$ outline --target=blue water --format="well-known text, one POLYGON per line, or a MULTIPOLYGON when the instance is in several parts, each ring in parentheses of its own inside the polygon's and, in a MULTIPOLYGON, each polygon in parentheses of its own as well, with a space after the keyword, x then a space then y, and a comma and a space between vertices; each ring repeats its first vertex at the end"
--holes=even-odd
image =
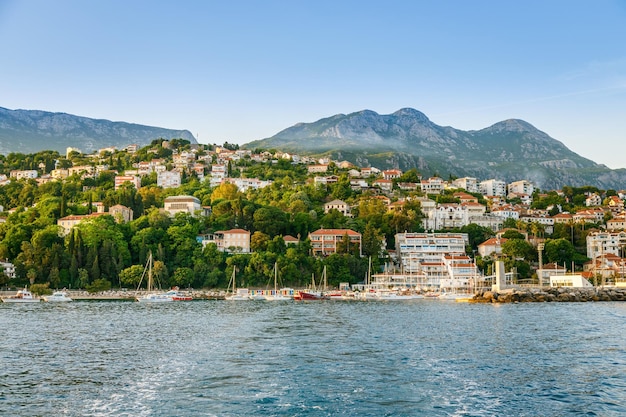
POLYGON ((0 416, 338 416, 626 416, 626 303, 465 304, 431 299, 400 303, 371 303, 349 302, 287 303, 206 301, 150 305, 128 302, 76 302, 65 305, 0 305, 0 416))

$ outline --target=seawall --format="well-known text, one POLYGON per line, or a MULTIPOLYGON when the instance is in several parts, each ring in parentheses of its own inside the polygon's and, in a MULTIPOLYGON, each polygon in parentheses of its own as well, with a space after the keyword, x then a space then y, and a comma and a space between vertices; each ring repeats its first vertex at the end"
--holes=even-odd
POLYGON ((514 288, 503 290, 499 292, 493 291, 486 291, 476 294, 472 301, 474 302, 497 303, 534 302, 584 302, 607 301, 626 301, 626 288, 607 287, 581 288, 559 287, 557 288, 514 288))

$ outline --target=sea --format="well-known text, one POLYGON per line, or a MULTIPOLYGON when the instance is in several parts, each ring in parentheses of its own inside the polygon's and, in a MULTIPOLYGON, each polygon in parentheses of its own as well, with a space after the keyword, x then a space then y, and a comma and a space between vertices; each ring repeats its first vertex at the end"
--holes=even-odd
POLYGON ((115 301, 77 301, 65 304, 0 304, 0 416, 534 416, 626 416, 626 302, 567 303, 472 304, 438 300, 418 300, 403 302, 282 302, 205 300, 147 305, 142 303, 115 301))

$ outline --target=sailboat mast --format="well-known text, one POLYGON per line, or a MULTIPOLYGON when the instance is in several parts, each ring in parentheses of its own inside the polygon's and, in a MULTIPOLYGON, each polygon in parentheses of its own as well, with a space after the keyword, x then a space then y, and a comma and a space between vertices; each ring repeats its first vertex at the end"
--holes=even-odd
POLYGON ((148 282, 147 286, 148 288, 148 292, 152 291, 153 285, 152 266, 152 252, 149 253, 148 264, 148 282))

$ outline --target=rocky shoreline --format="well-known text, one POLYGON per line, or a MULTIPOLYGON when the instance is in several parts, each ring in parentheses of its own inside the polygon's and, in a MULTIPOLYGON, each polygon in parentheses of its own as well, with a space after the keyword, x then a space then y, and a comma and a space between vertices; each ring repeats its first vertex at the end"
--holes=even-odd
POLYGON ((559 287, 557 288, 510 288, 499 292, 493 291, 486 291, 476 294, 473 299, 472 302, 497 303, 540 302, 584 302, 607 301, 626 301, 626 288, 605 287, 603 288, 577 288, 559 287))

